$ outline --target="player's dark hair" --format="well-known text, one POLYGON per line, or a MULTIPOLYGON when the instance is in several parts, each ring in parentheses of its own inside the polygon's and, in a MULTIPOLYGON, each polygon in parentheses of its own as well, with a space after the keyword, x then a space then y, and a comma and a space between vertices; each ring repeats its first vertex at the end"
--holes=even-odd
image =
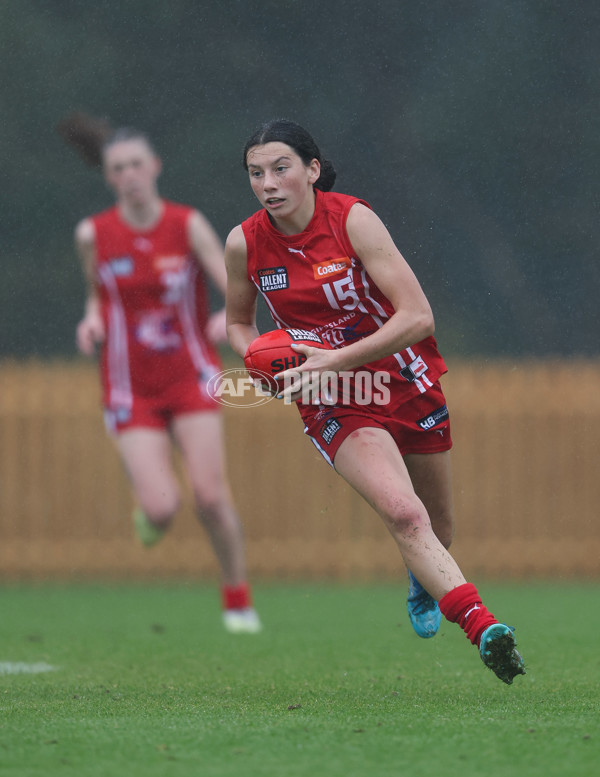
POLYGON ((64 117, 57 125, 57 131, 66 143, 74 148, 89 166, 97 168, 102 167, 104 151, 115 143, 131 140, 143 140, 154 154, 155 152, 152 144, 146 134, 134 128, 127 127, 114 129, 107 119, 92 116, 84 112, 76 111, 64 117))
POLYGON ((336 179, 336 172, 331 162, 323 157, 317 145, 312 137, 305 129, 295 122, 284 119, 276 119, 263 124, 250 138, 244 146, 243 163, 246 170, 248 169, 247 160, 248 153, 251 148, 258 145, 263 145, 270 142, 282 142, 292 148, 300 157, 305 165, 309 165, 313 159, 317 159, 321 167, 321 174, 313 186, 323 191, 331 191, 336 179))

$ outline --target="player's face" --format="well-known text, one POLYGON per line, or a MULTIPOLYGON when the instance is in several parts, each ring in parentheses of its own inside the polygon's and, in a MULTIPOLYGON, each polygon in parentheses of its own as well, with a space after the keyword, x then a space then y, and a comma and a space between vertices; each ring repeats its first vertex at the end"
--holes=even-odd
POLYGON ((279 142, 270 142, 263 145, 255 146, 249 150, 246 160, 252 189, 257 198, 275 220, 279 223, 292 219, 296 222, 309 221, 314 211, 314 194, 312 186, 320 175, 320 163, 315 159, 307 166, 296 152, 286 144, 279 142))
POLYGON ((106 180, 115 193, 118 200, 127 201, 133 204, 142 204, 156 195, 156 182, 161 170, 161 163, 146 142, 141 139, 132 139, 125 141, 118 142, 108 147, 104 153, 104 172, 106 180))

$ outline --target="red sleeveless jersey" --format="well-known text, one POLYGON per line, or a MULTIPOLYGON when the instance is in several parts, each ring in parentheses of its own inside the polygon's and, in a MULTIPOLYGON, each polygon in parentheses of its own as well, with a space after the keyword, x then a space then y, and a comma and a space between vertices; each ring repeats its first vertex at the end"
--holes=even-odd
MULTIPOLYGON (((272 225, 266 210, 259 211, 242 223, 247 246, 247 276, 262 295, 277 327, 307 329, 318 334, 334 348, 339 348, 370 335, 383 325, 394 312, 391 304, 374 283, 351 245, 346 228, 347 217, 352 206, 359 202, 369 207, 368 203, 347 195, 316 190, 315 214, 303 233, 290 236, 282 234, 272 225)), ((364 365, 363 370, 389 372, 393 396, 392 404, 396 406, 425 391, 447 370, 437 347, 435 339, 431 336, 393 355, 364 365)))
POLYGON ((204 381, 220 368, 217 352, 206 340, 204 333, 208 310, 204 277, 188 241, 187 222, 193 210, 189 207, 163 201, 163 213, 157 224, 148 230, 134 230, 121 217, 117 208, 113 207, 92 217, 96 236, 97 280, 106 335, 101 354, 101 371, 105 407, 131 408, 133 396, 157 397, 172 384, 182 381, 204 381))

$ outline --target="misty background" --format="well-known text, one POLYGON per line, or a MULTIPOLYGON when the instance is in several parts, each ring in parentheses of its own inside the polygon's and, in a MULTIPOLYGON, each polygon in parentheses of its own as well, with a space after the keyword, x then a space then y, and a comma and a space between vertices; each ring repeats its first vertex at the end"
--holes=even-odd
POLYGON ((82 313, 84 286, 72 243, 76 222, 114 202, 99 173, 88 168, 62 141, 54 128, 63 115, 77 109, 108 118, 114 126, 134 126, 148 133, 164 161, 161 195, 202 209, 224 240, 230 229, 257 209, 240 157, 245 140, 265 120, 282 116, 304 124, 339 172, 335 190, 367 199, 387 225, 398 246, 419 277, 435 312, 440 348, 447 357, 558 357, 599 355, 598 179, 599 9, 598 3, 535 0, 443 1, 422 2, 338 0, 234 0, 221 2, 140 0, 3 0, 0 6, 0 85, 2 185, 0 189, 1 310, 0 357, 69 357, 75 355, 74 329, 82 313))

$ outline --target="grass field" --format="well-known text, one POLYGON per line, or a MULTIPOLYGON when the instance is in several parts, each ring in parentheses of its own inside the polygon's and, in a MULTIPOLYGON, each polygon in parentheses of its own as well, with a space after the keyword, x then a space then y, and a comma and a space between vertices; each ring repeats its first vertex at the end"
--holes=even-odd
POLYGON ((254 597, 266 627, 259 636, 230 636, 221 629, 216 590, 207 586, 3 587, 0 598, 0 776, 25 777, 32 775, 126 776, 279 777, 386 777, 406 774, 415 777, 589 776, 597 774, 600 757, 600 587, 596 585, 544 585, 502 586, 481 583, 480 590, 492 612, 514 625, 529 673, 508 687, 487 670, 458 627, 444 623, 436 639, 421 641, 412 633, 404 609, 403 591, 391 586, 346 587, 314 586, 257 587, 254 597))

